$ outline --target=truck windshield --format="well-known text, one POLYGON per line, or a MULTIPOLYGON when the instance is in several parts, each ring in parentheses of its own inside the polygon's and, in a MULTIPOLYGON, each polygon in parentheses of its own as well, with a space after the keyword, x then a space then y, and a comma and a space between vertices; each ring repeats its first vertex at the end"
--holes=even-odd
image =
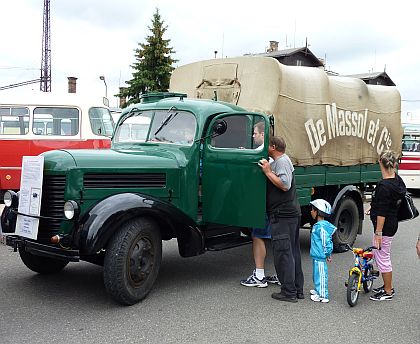
POLYGON ((168 110, 159 110, 157 111, 148 111, 140 113, 127 117, 117 128, 114 138, 114 142, 118 143, 129 142, 159 142, 167 144, 192 145, 194 141, 196 130, 196 120, 194 115, 185 111, 172 110, 172 115, 168 121, 168 110))

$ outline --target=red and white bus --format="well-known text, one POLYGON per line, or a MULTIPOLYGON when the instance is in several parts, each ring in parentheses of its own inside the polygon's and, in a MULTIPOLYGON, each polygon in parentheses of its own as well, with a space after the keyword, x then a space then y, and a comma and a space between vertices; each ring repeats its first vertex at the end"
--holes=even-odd
POLYGON ((399 165, 399 174, 404 181, 406 185, 407 189, 415 190, 416 192, 420 191, 420 123, 408 123, 403 125, 403 129, 402 156, 401 161, 399 165))
POLYGON ((2 202, 4 190, 19 190, 20 182, 22 156, 34 156, 49 150, 67 148, 71 149, 88 148, 110 148, 111 144, 110 138, 113 132, 114 124, 109 108, 103 105, 100 101, 96 102, 91 99, 82 98, 77 94, 67 94, 59 95, 48 93, 32 95, 33 99, 29 100, 27 98, 16 101, 1 99, 0 104, 0 202, 2 202))

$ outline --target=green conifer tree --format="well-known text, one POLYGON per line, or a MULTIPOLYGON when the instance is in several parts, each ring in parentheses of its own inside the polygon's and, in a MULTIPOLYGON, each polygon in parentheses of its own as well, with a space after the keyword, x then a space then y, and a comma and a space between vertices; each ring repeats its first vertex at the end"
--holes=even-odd
POLYGON ((132 79, 125 83, 129 86, 124 88, 118 96, 128 97, 126 105, 140 102, 140 95, 149 92, 164 92, 168 90, 171 73, 175 68, 171 66, 178 61, 170 56, 175 53, 172 47, 169 47, 170 39, 164 39, 163 36, 167 29, 167 26, 164 26, 164 22, 160 15, 158 7, 152 18, 152 27, 147 26, 151 33, 146 39, 146 43, 139 43, 139 47, 135 51, 135 63, 131 66, 134 70, 132 79))

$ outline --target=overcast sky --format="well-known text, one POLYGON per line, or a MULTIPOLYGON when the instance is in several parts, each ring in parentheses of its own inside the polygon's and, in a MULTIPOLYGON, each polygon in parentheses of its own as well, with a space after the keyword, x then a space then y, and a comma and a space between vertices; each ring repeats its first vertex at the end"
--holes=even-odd
MULTIPOLYGON (((117 106, 117 99, 112 97, 133 75, 130 66, 134 61, 134 50, 150 33, 151 19, 157 7, 167 27, 165 38, 171 40, 178 66, 199 60, 214 58, 214 50, 218 51, 217 57, 232 57, 250 53, 264 52, 271 40, 279 41, 279 49, 304 46, 307 38, 310 50, 317 56, 326 59, 326 68, 343 75, 386 70, 391 79, 395 82, 401 94, 403 119, 409 114, 420 121, 420 57, 418 12, 413 1, 397 1, 355 0, 346 2, 336 1, 312 1, 302 0, 292 3, 275 0, 255 1, 243 1, 131 0, 51 0, 52 92, 67 92, 67 76, 77 76, 77 92, 101 96, 105 95, 105 84, 98 77, 104 74, 111 106, 117 106)), ((0 2, 0 35, 1 39, 0 66, 0 87, 39 78, 42 53, 43 0, 5 0, 0 2)), ((0 92, 0 100, 11 92, 22 93, 40 89, 38 84, 0 92)))

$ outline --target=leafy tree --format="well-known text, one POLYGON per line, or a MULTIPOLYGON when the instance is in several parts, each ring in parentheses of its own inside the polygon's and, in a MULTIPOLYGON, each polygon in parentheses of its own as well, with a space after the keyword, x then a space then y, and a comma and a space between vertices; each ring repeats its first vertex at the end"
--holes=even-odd
POLYGON ((128 97, 127 105, 140 102, 140 95, 149 92, 164 92, 168 90, 171 72, 175 69, 171 65, 177 61, 170 56, 176 52, 169 46, 170 40, 162 38, 168 27, 164 26, 164 22, 161 17, 157 7, 152 20, 152 27, 148 27, 152 34, 146 37, 146 43, 139 43, 139 47, 135 51, 135 58, 136 62, 130 66, 134 69, 132 80, 126 81, 127 87, 123 88, 118 96, 128 97))

